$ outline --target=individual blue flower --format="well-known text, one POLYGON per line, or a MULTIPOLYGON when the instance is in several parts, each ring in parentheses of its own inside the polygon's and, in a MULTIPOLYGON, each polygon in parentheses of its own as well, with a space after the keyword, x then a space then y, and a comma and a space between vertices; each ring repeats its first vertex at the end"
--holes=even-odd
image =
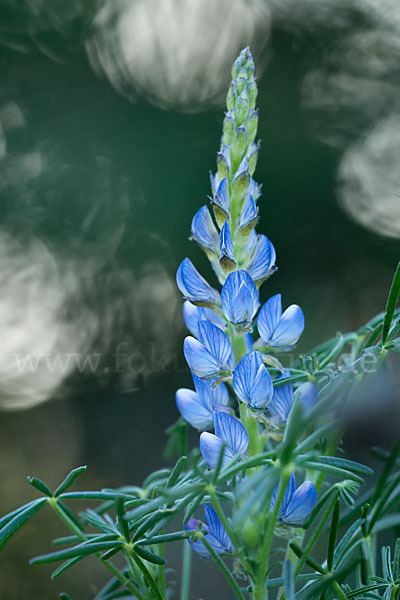
POLYGON ((199 321, 204 320, 209 321, 221 329, 226 329, 227 325, 226 321, 215 313, 211 308, 197 306, 186 300, 183 305, 183 316, 186 327, 191 332, 194 337, 198 338, 198 325, 199 321))
POLYGON ((192 374, 195 388, 196 391, 184 388, 178 389, 176 393, 176 403, 179 410, 184 419, 192 425, 195 429, 204 430, 210 428, 213 424, 213 417, 214 411, 221 410, 226 410, 229 402, 229 393, 227 387, 222 383, 214 388, 210 383, 202 380, 194 374, 192 374))
POLYGON ((191 226, 191 231, 192 237, 205 251, 209 256, 217 252, 218 244, 218 233, 207 206, 202 206, 196 213, 193 218, 191 226))
POLYGON ((228 181, 226 176, 219 182, 213 201, 214 205, 215 205, 225 214, 225 218, 229 216, 230 210, 230 204, 228 188, 228 181))
POLYGON ((247 331, 251 329, 253 318, 259 306, 259 297, 257 289, 251 277, 246 271, 238 270, 229 274, 222 289, 221 296, 222 309, 226 318, 231 323, 240 330, 247 331))
MULTIPOLYGON (((199 529, 206 534, 206 539, 208 543, 217 554, 221 555, 230 553, 234 550, 230 539, 217 514, 212 507, 205 503, 204 509, 206 524, 194 518, 189 519, 185 526, 185 530, 190 531, 198 531, 199 529)), ((189 539, 189 542, 194 551, 204 558, 211 558, 209 552, 200 539, 196 540, 189 539)))
POLYGON ((250 263, 247 269, 248 272, 254 281, 257 288, 269 277, 276 271, 275 260, 276 262, 276 253, 274 247, 268 238, 261 233, 258 237, 256 246, 250 263))
POLYGON ((177 284, 185 299, 189 300, 193 303, 200 306, 206 306, 210 307, 220 304, 220 296, 218 292, 208 284, 208 283, 199 273, 189 258, 185 258, 180 265, 177 271, 176 278, 177 284))
POLYGON ((263 341, 265 346, 278 350, 287 350, 292 348, 296 343, 300 337, 304 329, 304 315, 300 307, 296 305, 290 305, 282 314, 282 307, 281 294, 276 294, 269 299, 262 307, 258 316, 257 325, 259 333, 263 341))
POLYGON ((242 402, 249 406, 258 409, 266 407, 271 400, 274 391, 271 377, 264 364, 261 352, 255 351, 246 355, 241 359, 236 368, 233 375, 233 387, 235 392, 242 402))
MULTIPOLYGON (((278 421, 282 423, 286 423, 288 419, 290 411, 292 407, 294 399, 294 393, 292 383, 288 383, 275 387, 273 397, 269 407, 268 407, 272 416, 278 421)), ((298 387, 296 391, 300 396, 299 399, 303 407, 305 414, 308 414, 316 404, 318 400, 318 392, 316 386, 310 382, 306 382, 298 387)), ((291 372, 287 369, 283 374, 278 376, 276 380, 289 377, 291 372)))
POLYGON ((251 194, 248 194, 246 199, 239 219, 238 230, 241 232, 245 232, 252 228, 257 224, 259 212, 253 197, 251 194))
MULTIPOLYGON (((298 527, 302 526, 305 521, 317 502, 317 492, 314 484, 310 481, 305 481, 296 489, 295 475, 292 473, 285 491, 282 503, 279 509, 278 517, 278 521, 285 524, 298 527)), ((275 508, 279 485, 278 483, 273 492, 271 500, 270 511, 275 508)))
POLYGON ((222 448, 224 446, 222 465, 226 466, 234 457, 238 455, 242 458, 245 456, 249 442, 249 438, 246 430, 240 421, 235 417, 224 412, 216 412, 214 415, 214 427, 215 435, 204 431, 200 437, 200 450, 204 460, 208 467, 212 469, 217 466, 222 448))
POLYGON ((234 255, 234 246, 229 225, 228 220, 226 220, 221 230, 219 239, 220 253, 220 257, 219 261, 221 266, 225 272, 231 272, 235 268, 237 264, 234 255))
POLYGON ((200 321, 198 324, 198 340, 190 336, 186 337, 184 341, 184 354, 189 366, 194 373, 201 378, 210 379, 221 377, 231 373, 234 366, 234 362, 231 345, 229 340, 225 333, 218 327, 207 321, 200 321))

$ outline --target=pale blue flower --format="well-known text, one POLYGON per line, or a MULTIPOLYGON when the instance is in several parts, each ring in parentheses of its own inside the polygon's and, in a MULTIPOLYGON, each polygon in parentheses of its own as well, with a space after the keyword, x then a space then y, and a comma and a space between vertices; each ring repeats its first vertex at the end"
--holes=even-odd
POLYGON ((222 410, 226 410, 229 402, 229 393, 227 387, 222 383, 215 387, 208 382, 202 380, 193 373, 192 375, 196 391, 184 388, 178 389, 176 393, 176 404, 183 418, 195 428, 201 430, 209 429, 213 424, 213 417, 214 411, 222 410))
POLYGON ((234 366, 234 362, 231 345, 229 340, 225 333, 218 327, 207 321, 200 321, 198 324, 198 340, 190 336, 186 337, 184 341, 184 354, 189 366, 194 373, 202 378, 209 379, 221 377, 231 373, 234 366))
POLYGON ((220 255, 220 265, 224 268, 229 268, 231 271, 236 265, 236 261, 234 255, 234 247, 228 220, 226 220, 221 230, 219 239, 220 255))
POLYGON ((276 271, 275 260, 276 262, 276 253, 274 247, 270 241, 266 236, 261 234, 258 237, 252 258, 247 270, 256 284, 257 288, 276 271))
MULTIPOLYGON (((296 490, 296 485, 294 473, 292 473, 285 491, 283 500, 279 509, 278 517, 278 521, 285 524, 298 527, 302 526, 317 502, 317 492, 314 484, 310 481, 305 481, 296 490)), ((270 511, 275 508, 279 485, 278 483, 273 492, 271 500, 270 511)))
POLYGON ((186 300, 183 305, 183 316, 186 327, 191 332, 194 337, 198 338, 198 323, 202 320, 209 321, 220 328, 224 330, 227 328, 227 324, 225 320, 214 312, 211 308, 197 306, 186 300))
POLYGON ((258 220, 259 216, 259 212, 253 197, 251 194, 247 194, 247 198, 246 199, 240 216, 239 221, 238 227, 239 231, 247 230, 255 226, 258 220))
POLYGON ((200 450, 207 466, 211 469, 215 468, 218 462, 223 445, 224 445, 222 466, 226 466, 238 454, 241 459, 245 457, 249 441, 249 438, 246 430, 240 421, 235 417, 224 412, 216 412, 214 415, 214 425, 215 435, 204 431, 200 437, 200 450))
POLYGON ((216 253, 218 248, 218 233, 207 206, 202 206, 196 213, 193 218, 191 226, 191 230, 192 238, 207 252, 216 253))
POLYGON ((208 283, 199 273, 189 258, 185 258, 180 265, 177 271, 176 278, 178 287, 185 298, 195 304, 202 306, 212 306, 220 304, 220 296, 218 292, 208 284, 208 283))
POLYGON ((300 307, 296 305, 290 305, 282 314, 282 307, 281 294, 276 294, 267 301, 262 307, 258 316, 257 325, 259 333, 263 341, 265 346, 279 350, 287 350, 292 348, 296 343, 300 337, 304 329, 304 316, 300 307))
POLYGON ((259 297, 257 289, 250 275, 246 271, 240 270, 229 274, 222 289, 221 296, 222 309, 229 322, 239 329, 246 331, 251 329, 253 318, 259 306, 259 297))
MULTIPOLYGON (((274 388, 274 392, 272 400, 268 408, 269 408, 271 415, 276 418, 279 422, 286 423, 294 401, 294 392, 292 383, 288 383, 274 388)), ((306 415, 309 413, 316 404, 318 400, 318 392, 316 386, 310 382, 306 382, 298 387, 296 391, 300 396, 299 399, 306 415)), ((289 377, 290 375, 290 371, 286 370, 283 374, 278 376, 276 380, 289 377)))
MULTIPOLYGON (((230 553, 234 550, 230 539, 217 514, 212 507, 205 503, 204 509, 206 524, 194 518, 189 519, 184 528, 189 531, 196 531, 200 529, 207 534, 205 538, 209 544, 217 554, 221 555, 230 553)), ((208 551, 201 540, 191 540, 189 537, 189 541, 194 551, 204 558, 211 558, 208 551)))
POLYGON ((241 359, 236 368, 233 375, 233 386, 235 392, 242 402, 249 406, 259 409, 267 406, 271 400, 274 391, 271 377, 264 364, 261 352, 255 351, 246 355, 241 359))

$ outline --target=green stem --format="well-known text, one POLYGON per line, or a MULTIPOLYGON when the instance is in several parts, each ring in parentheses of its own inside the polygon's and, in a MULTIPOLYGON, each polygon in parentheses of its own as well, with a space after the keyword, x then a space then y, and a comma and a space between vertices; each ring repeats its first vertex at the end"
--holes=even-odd
POLYGON ((181 584, 181 589, 180 600, 189 600, 190 587, 191 567, 191 549, 190 545, 188 541, 184 541, 183 546, 183 562, 181 584))
POLYGON ((144 578, 151 589, 154 595, 157 600, 163 600, 160 593, 158 588, 151 574, 143 562, 134 551, 133 549, 128 549, 129 553, 143 574, 144 578))
POLYGON ((287 484, 289 480, 291 473, 289 469, 285 468, 281 475, 277 496, 274 508, 268 520, 267 530, 258 565, 258 571, 253 592, 253 600, 267 600, 268 596, 268 591, 266 587, 266 578, 269 559, 269 555, 280 507, 282 503, 287 484))
POLYGON ((202 536, 201 540, 204 545, 214 560, 218 565, 224 574, 229 583, 234 591, 235 595, 238 600, 245 600, 245 598, 239 587, 228 568, 227 568, 225 564, 219 556, 208 542, 205 536, 202 536))

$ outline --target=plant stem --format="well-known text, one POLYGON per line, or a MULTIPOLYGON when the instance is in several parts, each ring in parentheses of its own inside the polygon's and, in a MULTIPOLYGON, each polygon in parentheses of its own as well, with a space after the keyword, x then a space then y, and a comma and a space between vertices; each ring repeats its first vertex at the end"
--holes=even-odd
POLYGON ((191 549, 190 545, 188 541, 183 541, 183 564, 182 568, 181 589, 180 600, 189 600, 190 587, 191 567, 191 549))
POLYGON ((290 476, 291 473, 289 469, 284 468, 281 476, 276 500, 274 508, 268 520, 267 529, 263 546, 261 550, 261 554, 258 566, 258 571, 253 592, 253 600, 267 600, 268 596, 268 591, 266 587, 266 578, 269 559, 269 555, 273 538, 276 523, 279 511, 290 476))
POLYGON ((227 568, 225 564, 209 543, 207 542, 206 537, 203 536, 201 540, 204 545, 214 560, 222 570, 225 576, 232 588, 238 600, 245 600, 244 596, 239 587, 228 568, 227 568))

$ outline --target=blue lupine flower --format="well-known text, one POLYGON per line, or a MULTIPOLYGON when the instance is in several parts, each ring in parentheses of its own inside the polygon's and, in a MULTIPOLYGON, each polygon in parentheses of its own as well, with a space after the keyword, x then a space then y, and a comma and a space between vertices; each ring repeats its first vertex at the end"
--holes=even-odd
POLYGON ((244 331, 250 331, 253 318, 259 306, 259 297, 257 289, 251 277, 246 271, 239 270, 231 273, 227 278, 222 289, 221 296, 222 309, 226 318, 236 327, 244 331))
POLYGON ((192 425, 195 429, 204 430, 210 428, 213 423, 213 412, 219 410, 226 410, 229 402, 229 393, 227 388, 223 383, 213 388, 210 383, 202 380, 194 374, 192 374, 195 388, 196 391, 184 388, 178 389, 176 393, 176 403, 179 410, 184 419, 192 425))
POLYGON ((202 206, 196 213, 193 218, 191 226, 191 231, 192 237, 206 252, 212 254, 217 252, 218 244, 218 233, 207 206, 202 206))
POLYGON ((222 268, 227 271, 232 271, 236 266, 236 261, 234 257, 234 247, 228 220, 226 220, 221 230, 219 239, 220 251, 220 259, 219 261, 222 268))
MULTIPOLYGON (((282 423, 286 423, 288 419, 290 411, 292 407, 294 399, 294 393, 292 383, 288 383, 283 385, 275 387, 273 397, 269 407, 272 416, 282 423)), ((297 388, 296 393, 300 394, 300 401, 303 407, 305 414, 308 414, 318 401, 318 392, 316 386, 310 382, 306 382, 297 388)), ((289 377, 290 375, 290 371, 286 370, 283 374, 278 376, 276 380, 289 377)))
POLYGON ((262 186, 256 183, 254 179, 251 176, 248 190, 249 194, 254 198, 254 201, 258 201, 257 200, 261 195, 261 188, 262 186))
POLYGON ((199 273, 189 258, 185 258, 182 262, 177 270, 176 279, 178 287, 186 299, 199 306, 214 306, 220 304, 220 296, 218 292, 208 284, 208 283, 199 273))
MULTIPOLYGON (((278 520, 283 523, 297 527, 302 526, 304 522, 316 504, 317 502, 317 492, 314 484, 310 481, 305 481, 296 489, 295 475, 292 473, 285 491, 284 497, 278 513, 278 520)), ((279 484, 277 484, 272 495, 270 509, 273 510, 275 506, 279 484)))
POLYGON ((247 270, 256 284, 257 288, 269 277, 276 271, 275 260, 276 262, 276 253, 274 247, 268 238, 261 233, 258 237, 256 246, 250 263, 247 270))
POLYGON ((186 327, 191 332, 194 337, 198 338, 198 323, 202 320, 208 321, 219 327, 221 329, 226 329, 227 325, 226 321, 215 313, 211 308, 197 306, 186 300, 183 305, 183 316, 186 327))
MULTIPOLYGON (((230 553, 234 550, 230 539, 217 514, 212 507, 205 503, 204 509, 206 524, 194 518, 189 519, 185 526, 185 530, 192 531, 198 531, 200 524, 201 531, 207 533, 206 538, 207 541, 216 553, 221 555, 230 553)), ((204 558, 210 558, 210 554, 204 545, 201 540, 191 540, 189 537, 189 541, 194 551, 204 558)))
POLYGON ((246 191, 249 185, 250 179, 250 175, 249 171, 247 158, 244 158, 237 171, 234 177, 232 185, 232 189, 234 193, 242 194, 246 191))
POLYGON ((230 373, 234 367, 234 362, 231 345, 229 340, 225 333, 218 327, 207 321, 200 321, 198 324, 198 340, 190 336, 186 337, 184 341, 184 354, 190 368, 196 375, 202 378, 209 379, 221 377, 230 373))
POLYGON ((235 392, 242 402, 254 408, 263 408, 270 402, 274 391, 271 377, 264 364, 261 352, 255 351, 246 355, 241 359, 236 368, 233 375, 233 386, 235 392))
POLYGON ((219 183, 216 189, 216 192, 213 199, 213 204, 217 206, 221 210, 225 216, 225 218, 229 216, 230 210, 230 202, 228 190, 228 182, 227 177, 224 177, 219 183))
POLYGON ((238 229, 240 232, 244 232, 251 228, 255 226, 258 220, 259 213, 256 204, 252 195, 248 194, 243 207, 239 220, 238 229))
POLYGON ((304 315, 300 307, 296 305, 291 305, 282 313, 282 307, 281 294, 276 294, 269 299, 262 307, 258 316, 257 325, 259 333, 265 345, 266 346, 274 349, 285 350, 291 349, 296 343, 300 337, 304 329, 304 315))
POLYGON ((249 438, 246 430, 240 421, 235 417, 224 412, 216 412, 214 415, 214 425, 215 435, 204 431, 200 437, 200 448, 204 461, 210 469, 216 468, 222 448, 224 445, 222 465, 226 466, 234 457, 238 455, 242 458, 245 456, 249 442, 249 438))

